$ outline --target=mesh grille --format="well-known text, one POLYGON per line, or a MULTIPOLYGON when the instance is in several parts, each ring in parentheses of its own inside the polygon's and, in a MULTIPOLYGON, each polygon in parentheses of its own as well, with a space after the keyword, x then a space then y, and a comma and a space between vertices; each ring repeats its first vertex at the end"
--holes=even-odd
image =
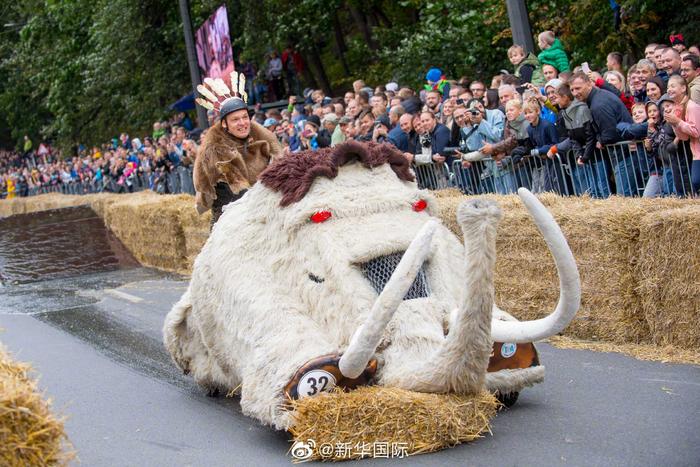
MULTIPOLYGON (((378 294, 382 292, 386 284, 403 256, 404 252, 401 252, 375 258, 365 263, 361 264, 361 268, 365 276, 378 294)), ((404 300, 427 297, 431 294, 425 274, 424 265, 422 265, 410 288, 404 298, 404 300)))

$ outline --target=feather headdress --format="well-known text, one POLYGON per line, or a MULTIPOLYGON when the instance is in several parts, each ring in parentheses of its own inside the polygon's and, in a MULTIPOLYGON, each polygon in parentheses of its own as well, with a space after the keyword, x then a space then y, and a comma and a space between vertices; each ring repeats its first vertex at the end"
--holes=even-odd
POLYGON ((246 79, 244 75, 234 71, 231 75, 231 90, 226 84, 223 79, 219 78, 213 79, 208 77, 204 79, 204 83, 197 86, 198 93, 202 96, 195 99, 197 104, 209 110, 213 110, 219 112, 224 101, 233 97, 237 97, 241 98, 247 103, 248 96, 245 90, 246 79))

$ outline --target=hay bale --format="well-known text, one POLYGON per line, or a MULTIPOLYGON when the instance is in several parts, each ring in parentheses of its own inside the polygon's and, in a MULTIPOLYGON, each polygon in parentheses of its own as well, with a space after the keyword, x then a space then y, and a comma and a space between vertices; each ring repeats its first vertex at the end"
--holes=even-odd
POLYGON ((606 342, 598 342, 576 339, 565 336, 553 336, 545 340, 550 344, 558 348, 581 350, 610 353, 611 352, 624 354, 640 360, 653 361, 668 363, 700 365, 700 350, 689 349, 671 345, 662 346, 653 344, 637 344, 627 343, 617 344, 606 342))
MULTIPOLYGON (((488 194, 477 196, 466 196, 460 193, 460 196, 437 196, 438 214, 443 224, 447 227, 462 240, 462 233, 457 221, 457 209, 462 202, 468 199, 477 198, 493 200, 497 202, 504 213, 515 211, 520 211, 525 212, 525 208, 517 195, 502 195, 488 194)), ((554 194, 546 193, 537 196, 541 202, 549 208, 562 202, 563 198, 554 194)), ((434 191, 432 193, 436 195, 444 190, 434 191)))
POLYGON ((119 199, 104 208, 104 220, 106 225, 129 250, 141 264, 175 272, 187 271, 186 242, 180 220, 180 213, 187 195, 161 195, 151 192, 142 192, 128 195, 121 195, 119 199))
POLYGON ((43 400, 37 388, 37 384, 29 375, 29 366, 13 360, 0 344, 0 465, 9 466, 22 466, 67 465, 74 456, 63 427, 63 420, 56 418, 51 412, 51 402, 43 400))
POLYGON ((187 274, 191 273, 193 262, 208 238, 210 231, 211 212, 199 216, 194 207, 194 197, 186 194, 174 195, 158 195, 152 192, 142 192, 128 195, 120 195, 115 199, 110 198, 104 201, 103 217, 106 224, 128 248, 141 264, 171 271, 187 274))
MULTIPOLYGON (((686 205, 694 201, 674 199, 638 199, 613 197, 605 200, 595 200, 588 198, 565 198, 550 194, 539 197, 550 210, 561 227, 572 249, 580 271, 582 284, 582 304, 577 316, 564 333, 578 338, 619 342, 650 342, 651 333, 642 309, 638 288, 639 241, 641 220, 648 213, 686 205)), ((500 203, 504 213, 497 239, 497 258, 495 284, 497 304, 520 319, 528 320, 540 318, 552 311, 556 304, 559 288, 554 263, 544 241, 524 208, 516 196, 489 195, 500 203)), ((461 237, 461 232, 455 218, 456 208, 465 198, 439 198, 440 215, 447 226, 461 237)))
POLYGON ((489 421, 495 414, 499 404, 493 395, 486 392, 473 396, 450 394, 430 394, 377 386, 359 388, 350 392, 335 391, 314 397, 293 401, 292 426, 290 430, 296 441, 314 440, 315 448, 311 459, 332 460, 343 460, 363 457, 363 451, 354 447, 358 446, 369 447, 364 457, 371 456, 378 443, 404 446, 406 455, 430 452, 473 440, 489 430, 489 421), (335 449, 324 453, 322 446, 335 446, 351 446, 350 452, 340 452, 335 449))
POLYGON ((107 193, 80 195, 66 195, 58 193, 50 193, 35 196, 5 200, 0 200, 0 217, 7 217, 11 215, 24 214, 49 210, 85 205, 90 205, 101 216, 100 210, 102 206, 113 201, 122 195, 107 193))
POLYGON ((431 194, 437 198, 464 197, 463 193, 457 188, 448 188, 446 189, 431 191, 431 194))
POLYGON ((0 216, 4 217, 19 214, 25 214, 35 212, 74 206, 89 204, 87 199, 82 196, 76 195, 66 195, 55 193, 49 193, 30 197, 5 200, 0 201, 0 216))
POLYGON ((97 194, 83 195, 83 196, 91 207, 100 217, 104 219, 105 212, 106 208, 115 202, 121 199, 122 195, 110 193, 101 193, 97 194))
POLYGON ((121 195, 115 200, 110 199, 104 202, 104 222, 108 226, 141 264, 152 267, 186 274, 190 273, 195 258, 208 238, 211 213, 199 216, 194 207, 194 198, 188 194, 172 195, 159 195, 152 192, 141 192, 136 194, 121 195))
POLYGON ((182 206, 180 210, 180 220, 185 240, 186 271, 190 274, 195 259, 208 239, 210 233, 211 217, 211 211, 207 211, 205 214, 199 215, 194 207, 194 197, 189 196, 186 201, 182 200, 182 206))
POLYGON ((681 348, 700 350, 700 327, 697 322, 700 317, 700 234, 700 205, 695 204, 683 208, 654 212, 641 219, 640 247, 640 276, 639 289, 644 315, 649 325, 652 341, 658 345, 672 344, 681 348))

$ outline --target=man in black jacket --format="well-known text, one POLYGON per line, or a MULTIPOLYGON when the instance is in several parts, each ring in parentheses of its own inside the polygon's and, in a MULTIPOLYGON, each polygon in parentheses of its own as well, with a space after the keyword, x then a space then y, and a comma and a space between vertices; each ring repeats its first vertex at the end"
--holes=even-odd
POLYGON ((594 186, 591 187, 593 196, 600 198, 606 198, 611 194, 610 185, 608 180, 609 166, 613 170, 618 195, 628 196, 636 195, 642 178, 639 173, 636 152, 630 152, 628 147, 616 145, 621 140, 617 130, 617 124, 621 122, 633 123, 631 116, 619 98, 609 91, 596 88, 588 76, 584 73, 578 72, 571 77, 570 84, 571 92, 576 99, 587 104, 590 110, 593 122, 593 129, 597 142, 597 152, 588 144, 579 163, 592 164, 594 186))
POLYGON ((445 126, 437 122, 434 114, 429 109, 420 113, 420 130, 413 160, 415 166, 417 181, 420 188, 436 189, 447 186, 447 178, 449 174, 449 165, 454 157, 442 154, 449 143, 450 137, 450 130, 445 126))

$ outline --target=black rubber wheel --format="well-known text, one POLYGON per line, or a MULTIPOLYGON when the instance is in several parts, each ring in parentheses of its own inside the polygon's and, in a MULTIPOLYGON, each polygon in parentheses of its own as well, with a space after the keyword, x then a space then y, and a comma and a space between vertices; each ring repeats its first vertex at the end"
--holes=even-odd
POLYGON ((497 392, 496 396, 499 401, 506 407, 504 408, 509 408, 513 406, 517 401, 519 396, 519 392, 512 392, 504 394, 498 393, 497 392))

